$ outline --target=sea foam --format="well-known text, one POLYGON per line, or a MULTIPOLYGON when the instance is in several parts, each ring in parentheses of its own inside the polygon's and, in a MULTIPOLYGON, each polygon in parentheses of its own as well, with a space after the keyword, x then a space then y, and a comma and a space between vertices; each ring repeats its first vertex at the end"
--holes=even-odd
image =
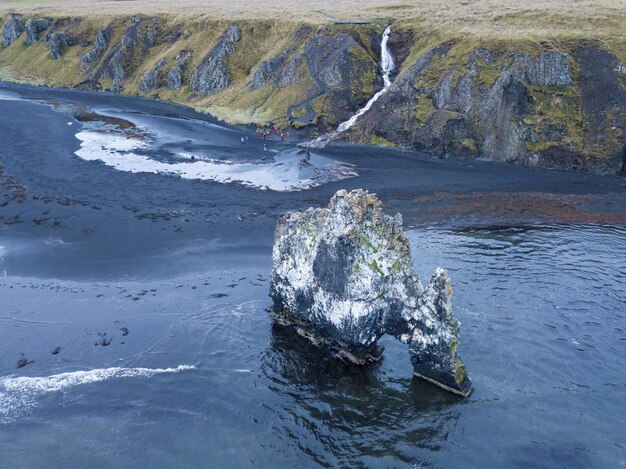
POLYGON ((100 369, 67 372, 54 375, 39 377, 9 376, 0 378, 0 423, 7 423, 13 421, 20 415, 36 407, 39 397, 47 393, 63 391, 76 386, 104 381, 115 378, 148 378, 160 374, 175 373, 196 368, 190 365, 181 365, 174 368, 129 368, 115 367, 100 369))

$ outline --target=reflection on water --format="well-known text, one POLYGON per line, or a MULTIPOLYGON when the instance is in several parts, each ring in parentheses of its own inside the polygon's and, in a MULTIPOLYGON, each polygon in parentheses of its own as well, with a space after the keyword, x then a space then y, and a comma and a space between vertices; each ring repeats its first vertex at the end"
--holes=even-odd
POLYGON ((436 264, 450 268, 454 285, 453 305, 463 324, 460 347, 476 385, 475 395, 463 401, 410 376, 410 366, 405 347, 390 340, 382 362, 373 368, 357 368, 329 358, 290 329, 273 324, 270 348, 262 355, 262 369, 279 401, 273 410, 284 417, 286 411, 301 431, 284 431, 304 452, 312 437, 318 445, 312 455, 318 463, 328 464, 397 466, 407 464, 448 466, 463 459, 471 466, 507 465, 534 466, 539 460, 548 466, 580 467, 613 462, 626 437, 613 413, 625 414, 619 403, 626 395, 626 380, 613 356, 623 349, 626 338, 623 306, 626 302, 626 264, 622 261, 626 242, 626 229, 618 227, 578 226, 533 226, 453 231, 417 230, 410 231, 417 268, 424 279, 436 264), (485 451, 485 441, 492 450, 485 451))
MULTIPOLYGON (((36 463, 31 455, 46 450, 41 443, 49 433, 64 441, 81 442, 89 436, 89 451, 105 454, 102 465, 140 465, 148 452, 193 466, 212 460, 218 468, 246 465, 363 466, 450 466, 462 461, 470 467, 513 466, 617 466, 626 443, 623 422, 626 379, 619 358, 625 342, 626 267, 622 259, 626 246, 626 228, 583 225, 462 230, 409 229, 417 272, 425 279, 438 264, 449 269, 454 285, 453 307, 462 324, 460 348, 475 384, 475 393, 465 400, 412 377, 406 346, 394 340, 384 340, 384 359, 372 368, 359 368, 332 359, 288 328, 274 324, 264 309, 267 304, 269 257, 252 269, 249 256, 230 256, 240 267, 164 277, 139 276, 133 284, 32 281, 9 276, 0 282, 0 294, 10 314, 0 317, 0 360, 4 375, 55 376, 58 365, 90 370, 119 366, 126 368, 168 368, 184 362, 195 367, 194 371, 127 380, 105 380, 30 397, 31 409, 0 431, 0 451, 13 454, 18 467, 36 463), (36 362, 16 372, 14 363, 21 351, 36 362), (93 346, 103 331, 115 338, 109 347, 93 346), (30 441, 31 452, 15 452, 21 441, 30 441), (54 345, 64 345, 60 356, 49 355, 54 345), (163 447, 164 434, 177 443, 163 447), (102 435, 101 425, 117 429, 102 435), (122 325, 131 333, 121 336, 122 325)), ((68 445, 54 451, 52 466, 82 465, 87 463, 68 445)), ((175 262, 210 265, 216 253, 180 250, 175 262)), ((136 256, 128 263, 152 265, 136 256)), ((41 249, 60 249, 43 242, 41 249)))
POLYGON ((448 393, 434 391, 431 385, 408 375, 395 377, 388 366, 360 367, 347 364, 326 355, 291 329, 274 323, 272 327, 271 345, 263 355, 261 368, 278 400, 269 408, 283 419, 286 411, 289 416, 288 422, 297 422, 296 429, 287 424, 281 431, 292 440, 294 445, 306 452, 312 437, 322 449, 310 454, 317 463, 332 466, 338 464, 352 466, 374 461, 380 465, 396 465, 400 462, 414 464, 421 461, 415 458, 415 450, 420 448, 437 451, 446 426, 453 425, 458 416, 457 407, 463 404, 458 398, 448 393))

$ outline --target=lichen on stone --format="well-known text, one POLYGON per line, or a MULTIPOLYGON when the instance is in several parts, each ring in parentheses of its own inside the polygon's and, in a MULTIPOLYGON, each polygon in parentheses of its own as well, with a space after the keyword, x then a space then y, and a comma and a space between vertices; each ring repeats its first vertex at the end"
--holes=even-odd
POLYGON ((324 346, 340 357, 359 364, 371 362, 370 352, 383 334, 391 334, 408 345, 415 374, 465 397, 471 392, 471 385, 464 366, 457 353, 459 324, 452 314, 450 280, 445 270, 437 269, 425 291, 413 267, 408 238, 402 229, 402 215, 391 217, 384 214, 380 200, 373 194, 360 190, 349 192, 341 190, 332 197, 328 207, 288 213, 279 220, 276 228, 270 293, 274 303, 274 314, 307 333, 303 335, 324 346))

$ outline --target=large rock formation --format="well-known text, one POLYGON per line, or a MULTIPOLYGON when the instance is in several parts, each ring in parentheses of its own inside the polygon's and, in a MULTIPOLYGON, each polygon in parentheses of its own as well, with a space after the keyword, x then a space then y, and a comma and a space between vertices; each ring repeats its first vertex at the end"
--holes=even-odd
POLYGON ((323 29, 316 31, 309 27, 301 27, 296 32, 284 51, 270 59, 259 64, 248 83, 248 88, 253 91, 261 89, 277 97, 287 95, 293 96, 287 109, 287 120, 300 126, 313 124, 323 132, 336 128, 338 124, 350 118, 354 112, 365 104, 383 85, 382 77, 378 72, 378 56, 380 52, 380 37, 375 33, 369 37, 350 31, 338 31, 323 29))
POLYGON ((161 70, 166 63, 165 59, 161 58, 157 63, 154 68, 147 72, 140 82, 140 90, 145 93, 158 88, 161 86, 161 70))
POLYGON ((340 358, 362 365, 379 357, 376 342, 384 334, 391 334, 408 345, 415 374, 448 390, 467 397, 472 387, 465 368, 457 353, 459 324, 452 314, 450 302, 452 291, 447 273, 442 269, 437 269, 425 291, 412 265, 408 239, 402 229, 402 219, 399 214, 394 217, 386 216, 377 197, 362 190, 347 192, 343 190, 334 195, 328 207, 287 214, 280 219, 276 228, 270 293, 275 305, 274 314, 280 322, 293 325, 300 334, 331 350, 340 358))
POLYGON ((49 39, 50 51, 52 59, 57 60, 61 58, 65 51, 68 47, 68 38, 64 32, 54 32, 50 34, 49 39))
POLYGON ((102 83, 107 77, 111 80, 108 89, 115 92, 123 92, 127 81, 132 77, 148 56, 151 50, 157 43, 159 38, 157 25, 161 22, 159 18, 146 18, 132 17, 127 25, 121 40, 111 48, 110 52, 105 54, 111 42, 112 32, 110 26, 100 31, 96 36, 93 48, 82 57, 81 64, 87 70, 85 74, 87 78, 79 86, 90 89, 99 89, 103 87, 102 83))
POLYGON ((192 51, 184 50, 177 53, 175 57, 176 64, 168 70, 165 83, 166 87, 173 90, 180 90, 185 80, 185 75, 188 65, 192 58, 192 51))
POLYGON ((27 21, 25 25, 26 37, 26 45, 32 45, 38 42, 40 33, 46 30, 50 26, 51 22, 49 19, 41 18, 33 19, 27 21))

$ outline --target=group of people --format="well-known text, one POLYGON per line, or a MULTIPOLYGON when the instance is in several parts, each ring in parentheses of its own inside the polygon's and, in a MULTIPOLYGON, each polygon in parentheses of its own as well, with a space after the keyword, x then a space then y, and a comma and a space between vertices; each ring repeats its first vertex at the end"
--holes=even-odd
MULTIPOLYGON (((265 140, 271 133, 272 129, 270 128, 266 128, 264 127, 261 131, 262 138, 265 140)), ((280 137, 281 141, 285 141, 285 137, 283 132, 280 132, 280 134, 279 133, 279 129, 276 125, 273 128, 274 133, 278 134, 281 136, 280 137)))
MULTIPOLYGON (((261 133, 263 140, 266 140, 268 136, 272 133, 272 130, 277 134, 280 136, 280 141, 285 141, 285 137, 284 132, 280 132, 278 127, 274 125, 273 129, 271 128, 265 128, 265 127, 261 129, 261 133)), ((241 143, 248 143, 250 137, 246 136, 242 136, 241 139, 241 143)), ((263 150, 267 152, 267 146, 264 142, 263 146, 263 150)))

